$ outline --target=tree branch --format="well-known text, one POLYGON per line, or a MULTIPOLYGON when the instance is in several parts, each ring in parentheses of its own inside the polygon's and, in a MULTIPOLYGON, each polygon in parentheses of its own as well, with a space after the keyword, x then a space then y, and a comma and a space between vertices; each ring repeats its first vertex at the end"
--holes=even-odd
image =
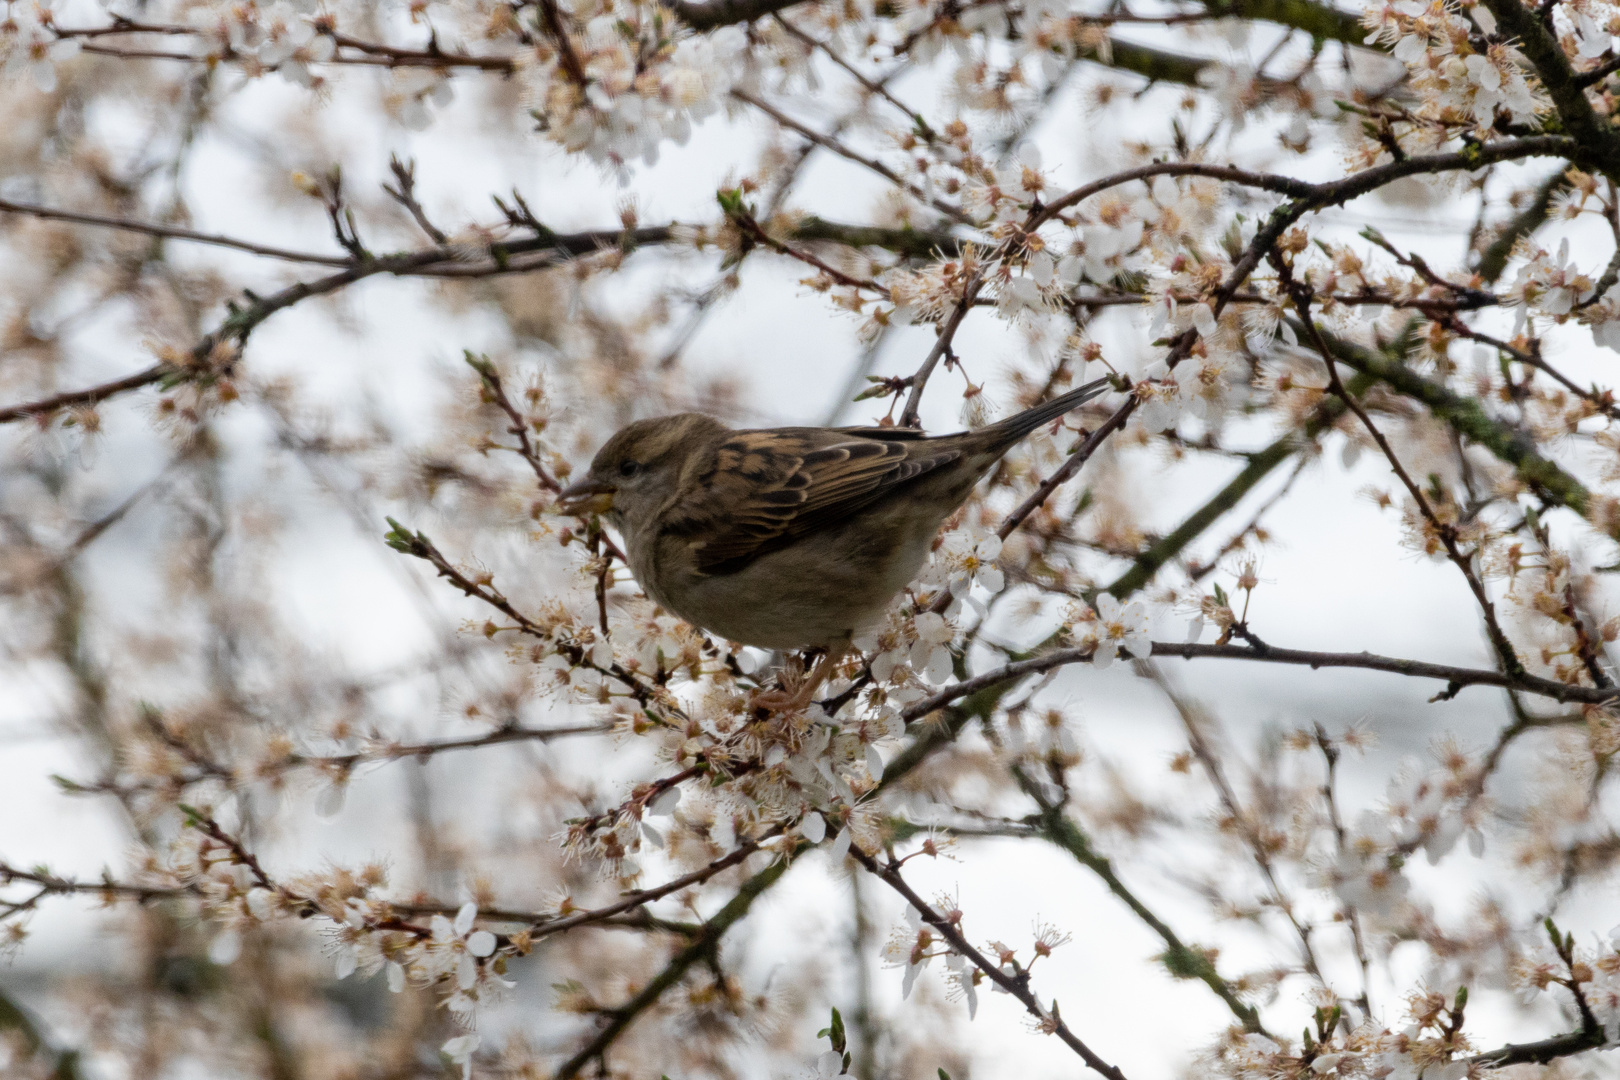
POLYGON ((1023 792, 1035 801, 1040 810, 1038 827, 1039 835, 1052 844, 1067 852, 1101 879, 1110 891, 1164 941, 1166 948, 1159 958, 1169 972, 1177 978, 1196 978, 1203 982, 1224 1002, 1246 1031, 1267 1034, 1254 1007, 1243 1002, 1229 984, 1219 974, 1209 954, 1201 948, 1187 946, 1172 929, 1119 880, 1109 859, 1096 852, 1086 834, 1077 823, 1064 813, 1062 807, 1048 800, 1040 785, 1034 782, 1021 766, 1014 765, 1011 771, 1023 792))
MULTIPOLYGON (((1228 659, 1320 668, 1353 668, 1441 681, 1449 684, 1441 696, 1446 699, 1467 686, 1487 686, 1518 690, 1565 703, 1603 704, 1620 698, 1620 689, 1602 689, 1567 684, 1529 674, 1514 676, 1497 670, 1469 668, 1384 656, 1366 652, 1355 653, 1307 651, 1270 646, 1161 642, 1151 642, 1151 656, 1190 659, 1228 659)), ((1091 648, 1056 649, 1041 656, 1018 660, 953 684, 904 710, 908 724, 973 693, 1071 664, 1091 662, 1091 648)))
POLYGON ((754 901, 783 875, 790 864, 788 859, 782 858, 748 880, 722 909, 702 924, 701 931, 636 995, 608 1013, 610 1021, 587 1043, 553 1073, 555 1080, 572 1080, 587 1063, 604 1056, 611 1045, 640 1014, 655 1004, 662 994, 675 985, 695 963, 715 956, 723 935, 747 914, 754 901))

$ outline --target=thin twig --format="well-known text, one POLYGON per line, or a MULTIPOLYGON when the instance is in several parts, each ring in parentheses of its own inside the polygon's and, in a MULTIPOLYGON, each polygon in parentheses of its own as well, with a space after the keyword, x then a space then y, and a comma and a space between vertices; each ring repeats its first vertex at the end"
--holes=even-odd
POLYGON ((1523 665, 1497 619, 1495 608, 1469 558, 1461 550, 1455 525, 1441 520, 1428 499, 1406 470, 1388 441, 1359 402, 1345 388, 1338 374, 1333 352, 1329 348, 1310 313, 1311 294, 1308 286, 1294 281, 1287 263, 1278 256, 1273 262, 1290 293, 1301 320, 1309 332, 1327 370, 1330 391, 1355 415, 1374 440, 1445 548, 1448 557, 1463 575, 1482 612, 1488 636, 1504 670, 1510 674, 1523 674, 1523 665))
POLYGON ((1205 983, 1227 1006, 1246 1031, 1268 1035, 1255 1008, 1243 1001, 1229 983, 1220 976, 1208 952, 1200 947, 1186 945, 1175 932, 1118 878, 1109 859, 1096 851, 1085 832, 1064 813, 1063 807, 1052 802, 1021 766, 1014 765, 1011 772, 1020 787, 1039 807, 1039 835, 1066 851, 1100 878, 1112 893, 1164 941, 1166 948, 1161 960, 1172 973, 1182 977, 1194 977, 1205 983))
POLYGON ((1149 671, 1182 720, 1193 754, 1200 763, 1219 797, 1228 819, 1245 841, 1254 862, 1265 881, 1271 904, 1282 913, 1299 938, 1303 968, 1322 986, 1327 987, 1312 941, 1314 925, 1299 918, 1291 899, 1282 887, 1267 844, 1244 809, 1226 775, 1220 760, 1203 732, 1203 713, 1178 693, 1154 666, 1148 665, 1149 671))
POLYGON ((352 260, 347 256, 302 252, 179 227, 91 213, 66 210, 34 204, 0 199, 0 213, 11 213, 46 220, 52 220, 138 232, 160 238, 178 239, 238 250, 261 256, 295 262, 333 266, 346 266, 352 260))
POLYGON ((1116 1066, 1109 1064, 1078 1037, 1062 1018, 1055 1000, 1050 1008, 1042 1004, 1030 988, 1028 971, 1022 970, 1010 975, 967 941, 957 921, 938 912, 915 892, 902 878, 899 862, 891 859, 884 864, 853 845, 849 851, 867 870, 885 882, 915 910, 923 921, 933 928, 961 955, 976 967, 990 981, 1016 998, 1037 1021, 1041 1030, 1055 1035, 1079 1056, 1088 1067, 1111 1080, 1126 1080, 1125 1074, 1116 1066))
POLYGON ((448 236, 433 224, 415 196, 415 162, 402 162, 396 154, 390 158, 390 169, 396 180, 394 187, 383 183, 383 191, 406 209, 423 231, 439 247, 447 246, 449 242, 448 236))
POLYGON ((760 98, 744 90, 732 89, 731 96, 756 108, 786 128, 846 159, 861 165, 906 191, 921 202, 933 208, 952 220, 964 224, 972 224, 960 208, 933 197, 876 160, 852 150, 837 139, 822 134, 791 118, 760 98))
MULTIPOLYGON (((1336 781, 1340 751, 1319 722, 1313 725, 1315 741, 1323 755, 1325 767, 1321 791, 1329 816, 1329 822, 1334 834, 1336 851, 1342 855, 1345 847, 1346 831, 1343 825, 1338 805, 1336 781)), ((1373 1016, 1370 998, 1370 966, 1359 913, 1354 905, 1343 901, 1341 909, 1350 930, 1353 948, 1361 972, 1361 992, 1356 1001, 1365 1019, 1373 1016)))

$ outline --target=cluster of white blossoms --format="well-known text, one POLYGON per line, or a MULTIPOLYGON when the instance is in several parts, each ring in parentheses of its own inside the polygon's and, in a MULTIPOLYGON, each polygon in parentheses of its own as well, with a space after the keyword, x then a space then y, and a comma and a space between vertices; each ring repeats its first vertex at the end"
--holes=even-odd
POLYGON ((948 589, 954 597, 967 597, 971 588, 976 586, 993 595, 1004 589, 1005 578, 997 563, 1002 547, 1002 540, 996 533, 975 529, 963 529, 945 534, 934 563, 946 576, 948 589))
POLYGON ((1434 991, 1418 991, 1407 998, 1408 1024, 1395 1031, 1366 1020, 1352 1027, 1342 1023, 1338 1006, 1323 1004, 1316 1009, 1314 1029, 1307 1027, 1301 1044, 1293 1044, 1263 1034, 1234 1032, 1214 1051, 1212 1064, 1220 1074, 1243 1080, 1284 1077, 1338 1077, 1374 1080, 1459 1080, 1472 1075, 1467 1057, 1472 1045, 1462 1030, 1467 999, 1466 990, 1451 998, 1434 991))
POLYGON ((1620 10, 1601 0, 1569 0, 1555 8, 1555 16, 1561 16, 1568 27, 1567 35, 1562 43, 1568 53, 1583 61, 1597 61, 1613 47, 1615 37, 1620 30, 1620 10), (1573 37, 1572 48, 1568 37, 1573 37))
POLYGON ((1570 263, 1568 239, 1560 243, 1555 256, 1524 244, 1519 252, 1525 257, 1508 292, 1509 301, 1517 305, 1515 315, 1515 332, 1522 332, 1529 318, 1534 315, 1547 316, 1557 322, 1565 322, 1578 307, 1592 297, 1595 287, 1593 280, 1570 263))
POLYGON ((1318 875, 1318 884, 1335 892, 1341 901, 1379 926, 1395 921, 1406 901, 1410 883, 1403 873, 1404 857, 1392 823, 1386 815, 1367 810, 1359 816, 1347 833, 1344 843, 1318 875))
POLYGON ((1511 978, 1522 1004, 1533 1005, 1557 988, 1558 1005, 1566 1008, 1578 994, 1577 1008, 1590 1011, 1594 1020, 1601 1026, 1606 1048, 1620 1046, 1620 924, 1610 930, 1605 941, 1594 947, 1577 946, 1573 934, 1561 937, 1558 929, 1549 918, 1544 927, 1555 944, 1551 946, 1544 942, 1520 954, 1512 965, 1511 978))
MULTIPOLYGON (((681 771, 664 780, 638 787, 621 805, 570 824, 564 844, 570 856, 591 860, 624 881, 642 873, 644 852, 665 847, 663 828, 650 824, 648 817, 670 817, 673 828, 704 831, 721 846, 788 828, 812 844, 834 833, 834 857, 841 857, 853 841, 872 849, 878 828, 866 805, 883 777, 886 753, 897 747, 907 728, 901 710, 928 693, 911 664, 921 658, 925 670, 942 652, 944 679, 950 676, 953 657, 940 642, 950 643, 956 632, 942 616, 925 611, 911 618, 896 614, 885 627, 856 643, 871 650, 871 683, 853 694, 849 678, 835 678, 825 688, 826 699, 845 698, 829 716, 830 704, 815 703, 798 710, 760 715, 737 685, 727 656, 680 668, 681 679, 670 680, 675 701, 661 723, 649 724, 639 712, 631 725, 640 733, 663 738, 665 759, 681 771), (706 784, 686 783, 698 773, 709 777, 706 784), (714 831, 722 822, 728 835, 714 831)), ((668 671, 661 653, 658 664, 641 667, 641 671, 668 671)))
POLYGON ((1441 765, 1426 771, 1410 763, 1389 782, 1385 806, 1402 850, 1422 849, 1430 865, 1437 864, 1465 835, 1470 852, 1477 857, 1484 852, 1485 838, 1479 826, 1489 808, 1481 795, 1479 765, 1447 741, 1435 749, 1441 765))
POLYGON ((471 1026, 477 1006, 514 986, 504 976, 507 958, 529 951, 526 931, 503 939, 477 926, 477 904, 468 901, 452 915, 434 913, 424 926, 404 916, 379 893, 387 884, 385 871, 376 864, 355 871, 340 867, 279 883, 269 878, 260 863, 204 812, 189 810, 190 822, 169 845, 163 862, 151 861, 142 869, 142 887, 183 891, 199 898, 199 914, 219 927, 208 951, 212 962, 226 966, 237 960, 245 931, 282 920, 314 917, 325 922, 321 932, 337 979, 385 973, 389 990, 399 993, 410 983, 442 992, 445 1006, 463 1026, 471 1026))
POLYGON ((322 14, 314 0, 277 0, 270 4, 197 5, 186 11, 187 24, 198 32, 192 43, 201 58, 231 54, 250 73, 274 70, 288 80, 305 87, 314 87, 316 78, 309 65, 330 61, 336 53, 333 19, 322 14))
MULTIPOLYGON (((487 39, 520 73, 531 110, 547 132, 567 149, 621 170, 631 161, 656 162, 663 141, 685 144, 694 124, 715 113, 733 88, 752 79, 754 55, 745 32, 734 26, 697 34, 681 27, 668 10, 647 2, 582 2, 562 14, 578 33, 547 26, 539 4, 523 10, 487 3, 457 5, 435 21, 434 32, 460 24, 472 40, 487 39)), ((313 67, 337 60, 339 35, 346 16, 360 14, 306 0, 276 0, 272 3, 201 3, 185 5, 182 24, 190 33, 164 31, 166 43, 210 62, 226 57, 252 77, 274 71, 305 88, 320 82, 313 67)), ((79 38, 60 34, 49 4, 6 3, 0 25, 0 75, 27 75, 43 90, 55 89, 57 64, 79 52, 79 38)), ((384 95, 390 114, 410 129, 425 128, 432 118, 429 106, 444 107, 451 98, 450 68, 423 63, 388 71, 384 95)), ((148 12, 115 10, 114 14, 139 21, 148 12)), ((427 23, 431 16, 412 7, 412 20, 427 23)))
POLYGON ((1092 663, 1099 668, 1109 667, 1122 651, 1137 659, 1146 659, 1152 651, 1148 613, 1143 604, 1137 601, 1123 602, 1107 592, 1098 595, 1094 607, 1078 605, 1071 609, 1066 621, 1078 646, 1092 648, 1092 663))
MULTIPOLYGON (((1228 411, 1244 373, 1241 359, 1238 354, 1218 344, 1211 347, 1202 338, 1193 346, 1189 357, 1173 369, 1163 360, 1150 365, 1133 389, 1139 401, 1136 419, 1149 432, 1174 431, 1184 416, 1191 416, 1211 426, 1217 426, 1228 411)), ((1207 305, 1198 306, 1207 313, 1207 305)))
POLYGON ((492 932, 476 928, 477 905, 469 900, 452 918, 442 914, 431 915, 427 933, 399 919, 387 902, 368 897, 352 897, 345 901, 341 915, 328 931, 328 951, 334 958, 336 978, 343 979, 358 972, 364 978, 383 971, 390 991, 401 992, 409 982, 442 990, 445 1006, 464 1027, 471 1027, 479 1002, 487 1002, 515 985, 504 977, 506 956, 515 955, 521 948, 510 945, 499 955, 500 941, 492 932), (412 926, 410 932, 400 932, 400 925, 412 926))
POLYGON ((1362 21, 1370 30, 1366 42, 1393 45, 1393 55, 1408 66, 1412 87, 1420 99, 1419 116, 1440 124, 1466 126, 1481 138, 1495 137, 1494 127, 1499 111, 1515 124, 1531 124, 1545 104, 1527 75, 1527 62, 1518 50, 1501 41, 1489 40, 1495 31, 1494 19, 1483 6, 1472 6, 1473 21, 1463 15, 1461 6, 1449 0, 1401 0, 1367 8, 1362 21))
POLYGON ((959 634, 959 628, 943 615, 932 611, 925 611, 910 617, 893 611, 885 624, 862 633, 855 641, 857 647, 874 654, 871 664, 873 678, 880 684, 900 684, 897 693, 920 695, 919 691, 906 685, 917 676, 935 685, 943 684, 951 678, 953 670, 952 646, 959 634))
MULTIPOLYGON (((1035 965, 1071 939, 1070 935, 1044 923, 1036 922, 1027 960, 1020 960, 1020 951, 997 940, 987 943, 985 961, 976 961, 952 944, 945 934, 925 920, 917 906, 906 907, 902 923, 892 930, 882 952, 885 966, 902 969, 901 989, 903 998, 909 998, 922 972, 936 959, 943 960, 948 997, 965 1002, 970 1020, 977 1016, 979 986, 990 979, 977 963, 993 960, 1000 974, 1015 982, 1026 981, 1035 965)), ((964 915, 955 896, 941 893, 930 905, 934 914, 947 925, 961 930, 964 915)), ((924 840, 919 849, 900 863, 922 856, 938 859, 949 846, 949 842, 930 837, 924 840)), ((991 982, 995 993, 1008 993, 1002 984, 991 982)))
POLYGON ((57 66, 81 53, 81 46, 77 39, 59 37, 52 27, 49 8, 28 4, 8 3, 0 13, 0 79, 28 80, 41 92, 54 92, 58 83, 57 66))
POLYGON ((665 139, 683 146, 696 123, 718 111, 731 89, 751 77, 752 55, 747 37, 738 27, 725 27, 708 34, 681 33, 662 10, 652 5, 626 2, 600 2, 579 4, 571 14, 585 29, 563 50, 536 27, 534 49, 519 54, 520 68, 534 110, 552 137, 571 152, 581 153, 595 161, 619 167, 636 160, 654 164, 665 139))
POLYGON ((1594 342, 1599 345, 1620 352, 1620 283, 1609 287, 1602 295, 1593 298, 1591 303, 1581 308, 1577 316, 1580 322, 1590 327, 1594 342))

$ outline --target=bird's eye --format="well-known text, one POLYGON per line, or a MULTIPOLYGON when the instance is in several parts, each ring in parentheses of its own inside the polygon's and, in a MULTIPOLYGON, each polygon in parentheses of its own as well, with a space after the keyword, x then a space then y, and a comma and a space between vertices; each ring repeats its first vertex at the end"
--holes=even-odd
POLYGON ((629 478, 633 477, 639 473, 642 467, 640 463, 632 460, 626 460, 621 463, 618 469, 620 475, 625 478, 629 478))

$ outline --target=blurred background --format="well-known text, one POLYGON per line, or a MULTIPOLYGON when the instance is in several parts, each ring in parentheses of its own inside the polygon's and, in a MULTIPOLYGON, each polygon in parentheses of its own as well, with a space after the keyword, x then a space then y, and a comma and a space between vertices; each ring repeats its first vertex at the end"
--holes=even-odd
MULTIPOLYGON (((319 768, 251 775, 252 763, 285 746, 313 753, 602 721, 603 709, 537 692, 527 667, 478 630, 488 612, 382 542, 390 515, 493 578, 520 609, 592 603, 579 560, 522 459, 488 448, 505 435, 463 353, 488 356, 511 387, 537 387, 546 452, 577 467, 626 419, 696 407, 739 425, 875 423, 889 403, 853 400, 871 375, 909 375, 934 340, 930 326, 872 327, 804 282, 810 268, 763 250, 727 267, 716 250, 655 243, 621 258, 462 281, 381 274, 274 313, 247 340, 226 396, 147 386, 94 408, 23 419, 0 435, 0 860, 72 879, 136 878, 184 828, 175 801, 229 804, 264 865, 285 879, 378 862, 394 896, 538 911, 563 893, 612 897, 613 883, 562 854, 563 819, 615 803, 664 766, 654 745, 623 730, 363 764, 341 783, 319 768), (178 793, 164 778, 186 771, 149 734, 154 713, 244 769, 178 793), (148 779, 119 795, 70 789, 148 779)), ((883 178, 732 99, 646 160, 604 166, 536 131, 530 87, 500 73, 313 63, 317 87, 246 64, 81 53, 56 61, 50 89, 13 73, 0 86, 0 200, 148 221, 341 259, 322 195, 334 176, 371 251, 410 250, 429 242, 385 186, 391 157, 413 164, 419 206, 456 243, 500 224, 513 192, 555 233, 719 220, 715 191, 747 181, 759 205, 847 223, 936 225, 883 178)), ((1037 692, 1073 732, 1072 810, 1127 885, 1235 979, 1276 1031, 1298 1031, 1317 1002, 1299 947, 1206 775, 1184 757, 1195 721, 1243 799, 1283 818, 1323 781, 1323 758, 1295 732, 1363 733, 1338 763, 1338 802, 1350 822, 1442 764, 1450 746, 1479 755, 1516 716, 1508 694, 1381 674, 1208 660, 1066 668, 1037 692)), ((429 1076, 458 1070, 438 1049, 456 1030, 431 992, 336 976, 316 921, 267 930, 232 954, 218 927, 169 902, 138 905, 75 894, 40 901, 0 973, 0 1027, 33 1033, 72 1076, 429 1076)), ((1359 128, 1330 98, 1399 79, 1401 66, 1369 49, 1260 19, 1209 18, 1179 26, 1112 26, 1112 37, 1209 63, 1191 82, 1156 80, 1096 57, 1027 64, 1004 109, 965 99, 960 67, 1009 62, 1011 43, 971 32, 905 64, 886 89, 937 127, 961 117, 985 156, 1039 162, 1057 192, 1191 143, 1208 159, 1315 180, 1341 176, 1359 128), (1313 65, 1334 88, 1314 110, 1226 85, 1313 65)), ((1005 995, 983 993, 973 1020, 933 965, 908 1000, 881 950, 903 915, 896 897, 821 851, 806 855, 725 941, 723 960, 748 1008, 706 1010, 697 991, 636 1023, 613 1075, 810 1075, 829 1007, 850 1022, 860 1076, 1073 1076, 1078 1063, 1005 995)), ((1489 668, 1493 660, 1465 582, 1450 564, 1410 550, 1400 518, 1368 493, 1396 491, 1385 460, 1334 431, 1256 485, 1165 572, 1231 593, 1247 559, 1258 577, 1246 618, 1269 643, 1489 668)), ((1489 963, 1489 909, 1516 933, 1547 913, 1591 944, 1620 919, 1607 875, 1615 813, 1577 725, 1533 730, 1511 743, 1492 780, 1482 856, 1460 844, 1435 866, 1417 852, 1404 869, 1429 921, 1469 951, 1390 931, 1365 987, 1376 1021, 1398 1028, 1413 987, 1471 985, 1469 1025, 1483 1048, 1567 1031, 1574 1015, 1546 994, 1527 1006, 1489 963)), ((144 233, 0 212, 0 408, 115 379, 193 347, 246 289, 260 297, 330 270, 144 233)), ((975 940, 1023 944, 1049 924, 1071 938, 1036 967, 1036 986, 1099 1053, 1135 1078, 1193 1074, 1233 1017, 1201 982, 1174 979, 1155 959, 1165 946, 1087 869, 1050 843, 962 830, 950 857, 908 864, 919 892, 955 896, 975 940)), ((1087 580, 1112 581, 1132 550, 1173 529, 1283 429, 1260 402, 1167 439, 1133 428, 1113 440, 1076 481, 1100 507, 1072 561, 1087 580)), ((616 1002, 656 971, 668 948, 632 930, 557 937, 510 967, 511 995, 480 1009, 481 1069, 507 1069, 492 1048, 522 1041, 542 1063, 570 1053, 592 1026, 569 995, 616 1002)), ((1535 160, 1464 180, 1413 180, 1315 216, 1311 235, 1351 243, 1366 225, 1447 275, 1478 263, 1477 223, 1498 224, 1559 167, 1535 160)), ((1075 324, 1063 315, 1009 319, 973 314, 954 343, 964 372, 939 371, 922 403, 923 426, 939 432, 1005 414, 1056 365, 1075 324)), ((907 121, 821 53, 772 64, 770 32, 750 84, 799 124, 889 161, 907 121)), ((1032 808, 995 770, 996 745, 972 729, 885 805, 918 826, 965 820, 951 806, 1015 820, 1032 808)), ((1282 844, 1277 871, 1329 984, 1355 998, 1362 975, 1316 855, 1282 844)), ((413 49, 499 51, 473 34, 477 4, 342 6, 344 32, 413 49)), ((1162 354, 1143 310, 1101 308, 1085 330, 1111 368, 1139 378, 1162 354)), ((999 640, 1032 645, 1059 623, 1063 606, 1016 578, 989 622, 999 640)), ((1606 231, 1553 220, 1535 238, 1596 276, 1614 247, 1606 231)), ((1581 384, 1605 380, 1613 357, 1573 324, 1541 338, 1581 384)), ((1155 640, 1183 641, 1189 616, 1159 584, 1147 593, 1155 640)), ((1583 569, 1613 558, 1569 514, 1547 522, 1583 569)), ((1600 449, 1572 437, 1552 448, 1571 469, 1601 468, 1600 449)), ((90 3, 55 5, 58 26, 105 25, 112 15, 90 3)), ((819 39, 835 15, 809 8, 785 13, 819 39)), ((1227 190, 1211 216, 1265 212, 1227 190)), ((130 17, 193 26, 185 5, 130 17)), ((687 918, 713 914, 723 894, 697 890, 687 918)), ((681 872, 673 858, 647 856, 647 881, 681 872)), ((0 1071, 42 1067, 18 1041, 0 1071)), ((1602 1056, 1586 1055, 1567 1074, 1613 1072, 1602 1056)), ((1540 630, 1509 620, 1529 654, 1540 630)), ((1458 370, 1496 365, 1455 348, 1458 370)), ((1478 323, 1512 336, 1510 311, 1478 323)), ((976 645, 970 671, 1000 662, 976 645)))

